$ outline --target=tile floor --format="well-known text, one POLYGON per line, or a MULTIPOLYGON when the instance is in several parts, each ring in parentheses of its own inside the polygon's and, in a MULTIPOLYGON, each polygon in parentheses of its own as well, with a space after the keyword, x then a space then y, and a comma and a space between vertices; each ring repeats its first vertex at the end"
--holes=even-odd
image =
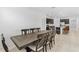
POLYGON ((56 35, 56 43, 52 49, 47 51, 52 52, 79 52, 79 32, 72 32, 68 34, 64 34, 56 35))

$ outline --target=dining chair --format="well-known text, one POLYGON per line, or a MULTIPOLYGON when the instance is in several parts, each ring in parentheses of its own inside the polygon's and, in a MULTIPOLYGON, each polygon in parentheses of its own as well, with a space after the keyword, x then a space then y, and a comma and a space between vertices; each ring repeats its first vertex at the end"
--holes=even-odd
POLYGON ((26 50, 24 49, 20 50, 16 48, 18 47, 12 48, 14 49, 9 49, 8 45, 6 43, 5 38, 3 34, 1 34, 2 39, 1 37, 2 40, 2 44, 3 48, 5 51, 6 52, 26 52, 26 50))
POLYGON ((48 34, 47 46, 48 44, 49 46, 50 50, 52 46, 52 35, 50 31, 48 34))
POLYGON ((30 28, 30 33, 34 33, 35 28, 30 28))
POLYGON ((25 35, 29 33, 29 29, 22 29, 21 31, 22 35, 25 35))
POLYGON ((55 44, 55 40, 56 30, 55 26, 52 27, 52 32, 51 32, 54 44, 55 44))
POLYGON ((6 52, 8 52, 9 51, 7 46, 5 42, 5 38, 4 38, 3 34, 1 34, 2 40, 2 44, 5 51, 6 52))
POLYGON ((48 36, 48 40, 47 45, 48 43, 50 50, 53 46, 53 42, 55 45, 55 35, 56 33, 52 31, 50 32, 49 32, 48 36))
POLYGON ((38 32, 40 31, 40 28, 37 28, 38 32))
POLYGON ((42 52, 46 51, 46 41, 47 43, 46 38, 47 36, 44 34, 39 34, 37 37, 38 40, 36 44, 33 44, 33 43, 28 46, 31 50, 32 49, 33 52, 37 52, 44 51, 42 52))
POLYGON ((52 38, 53 43, 55 44, 55 38, 56 32, 52 32, 51 36, 52 38))
POLYGON ((40 30, 40 28, 30 28, 30 32, 33 33, 41 31, 40 30))
POLYGON ((39 32, 40 30, 40 28, 35 28, 35 32, 39 32))

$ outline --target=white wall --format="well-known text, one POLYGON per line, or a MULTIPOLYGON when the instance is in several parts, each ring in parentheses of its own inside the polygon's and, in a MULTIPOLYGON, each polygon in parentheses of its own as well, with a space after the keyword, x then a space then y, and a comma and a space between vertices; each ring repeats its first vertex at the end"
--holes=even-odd
POLYGON ((26 28, 31 28, 31 27, 41 27, 42 29, 45 29, 44 25, 45 26, 45 24, 43 24, 42 20, 44 20, 45 21, 46 18, 46 15, 43 13, 42 12, 38 12, 39 11, 33 8, 0 8, 0 33, 3 33, 6 39, 7 43, 11 50, 14 47, 13 43, 9 40, 11 36, 18 35, 18 34, 21 34, 21 31, 20 30, 25 28, 26 29, 26 28), (42 25, 43 24, 43 25, 42 25))
POLYGON ((75 18, 77 19, 77 30, 79 30, 79 17, 75 18))
POLYGON ((60 27, 60 18, 55 17, 54 19, 54 23, 55 27, 60 27))

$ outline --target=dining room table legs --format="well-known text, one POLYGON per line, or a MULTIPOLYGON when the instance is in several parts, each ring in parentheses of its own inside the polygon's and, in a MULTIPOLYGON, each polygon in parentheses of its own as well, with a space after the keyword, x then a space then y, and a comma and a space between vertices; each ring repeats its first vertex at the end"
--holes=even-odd
POLYGON ((26 49, 26 52, 31 52, 33 50, 28 47, 24 48, 26 49))

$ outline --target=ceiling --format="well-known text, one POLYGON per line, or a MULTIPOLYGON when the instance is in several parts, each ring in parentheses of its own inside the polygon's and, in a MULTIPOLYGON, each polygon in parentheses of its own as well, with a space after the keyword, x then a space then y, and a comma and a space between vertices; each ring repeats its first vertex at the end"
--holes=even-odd
POLYGON ((53 16, 54 17, 78 17, 79 15, 79 7, 38 7, 37 9, 40 11, 53 16))
POLYGON ((59 7, 54 9, 53 8, 53 13, 51 13, 55 16, 62 17, 75 17, 79 16, 79 7, 59 7))
MULTIPOLYGON (((78 17, 79 16, 79 7, 28 7, 28 8, 27 7, 24 7, 24 8, 17 8, 17 9, 16 8, 9 8, 12 9, 14 12, 15 10, 21 11, 25 13, 26 10, 34 10, 36 12, 44 13, 44 14, 52 16, 52 17, 78 17), (19 10, 18 9, 19 9, 19 10)), ((5 9, 5 8, 4 8, 5 9)))

